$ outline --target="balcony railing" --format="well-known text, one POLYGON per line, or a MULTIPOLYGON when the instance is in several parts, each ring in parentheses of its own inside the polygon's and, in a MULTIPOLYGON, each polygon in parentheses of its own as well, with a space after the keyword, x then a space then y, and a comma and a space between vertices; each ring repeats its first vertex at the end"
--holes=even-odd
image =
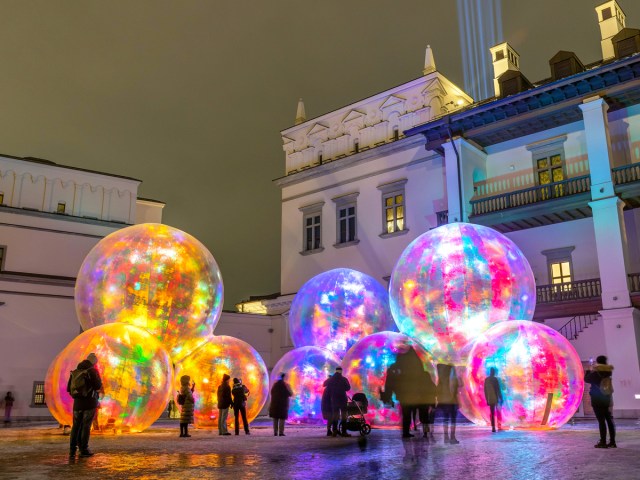
POLYGON ((546 285, 541 285, 536 287, 537 299, 538 304, 594 298, 600 297, 602 292, 600 278, 582 280, 558 284, 546 285))
POLYGON ((620 167, 616 167, 612 169, 613 180, 615 185, 620 185, 633 182, 640 181, 640 163, 633 163, 635 164, 625 165, 620 167))
POLYGON ((584 175, 557 182, 541 185, 503 194, 470 201, 472 208, 472 215, 480 215, 541 202, 591 191, 590 190, 590 175, 584 175))
POLYGON ((629 289, 630 293, 636 293, 640 292, 640 273, 631 273, 633 274, 628 274, 628 279, 629 289))

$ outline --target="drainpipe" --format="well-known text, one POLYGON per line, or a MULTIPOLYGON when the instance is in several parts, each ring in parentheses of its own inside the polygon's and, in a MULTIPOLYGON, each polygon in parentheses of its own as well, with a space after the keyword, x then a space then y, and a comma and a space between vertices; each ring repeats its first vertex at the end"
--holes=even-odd
MULTIPOLYGON (((464 218, 463 213, 462 187, 461 180, 461 169, 460 156, 455 143, 452 137, 451 122, 451 118, 449 115, 447 118, 447 130, 449 137, 450 142, 452 145, 456 156, 457 170, 458 194, 459 199, 460 217, 461 217, 459 221, 462 222, 464 218)), ((454 221, 458 221, 456 218, 454 221)))

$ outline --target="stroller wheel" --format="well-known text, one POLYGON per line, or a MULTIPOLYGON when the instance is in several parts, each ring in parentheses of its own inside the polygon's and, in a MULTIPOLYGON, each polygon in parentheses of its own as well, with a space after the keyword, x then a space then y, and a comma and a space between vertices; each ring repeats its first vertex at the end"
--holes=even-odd
POLYGON ((365 423, 366 424, 361 425, 360 430, 360 435, 363 436, 368 435, 371 431, 371 427, 369 424, 365 423))

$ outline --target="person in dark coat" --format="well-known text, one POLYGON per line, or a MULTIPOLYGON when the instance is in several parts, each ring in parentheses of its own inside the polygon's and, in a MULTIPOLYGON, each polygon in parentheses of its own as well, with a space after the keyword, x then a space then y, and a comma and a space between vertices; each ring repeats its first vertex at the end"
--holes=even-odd
POLYGON ((403 438, 409 438, 415 436, 410 431, 412 412, 425 403, 426 397, 424 394, 423 384, 425 380, 422 362, 413 348, 410 348, 407 352, 398 356, 395 363, 389 366, 386 375, 384 390, 381 394, 381 398, 383 402, 388 403, 392 402, 392 395, 395 394, 396 400, 400 403, 402 419, 402 434, 403 438))
POLYGON ((347 406, 348 398, 346 392, 350 390, 350 383, 342 374, 342 367, 337 367, 333 376, 328 379, 326 383, 326 389, 329 390, 329 396, 331 404, 332 426, 332 436, 336 436, 339 434, 344 437, 352 436, 347 433, 347 427, 346 423, 347 417, 347 406), (340 432, 337 431, 340 419, 340 432))
POLYGON ((271 390, 271 401, 269 409, 269 415, 273 420, 274 436, 285 436, 284 431, 285 421, 288 417, 289 405, 289 398, 293 396, 293 393, 290 387, 285 381, 285 373, 281 373, 279 380, 274 383, 271 390))
MULTIPOLYGON (((95 366, 99 360, 94 353, 90 353, 87 358, 78 364, 77 370, 86 371, 85 384, 87 387, 85 394, 81 395, 76 395, 73 399, 73 423, 70 435, 70 457, 75 457, 78 447, 80 451, 80 457, 89 457, 93 455, 88 446, 91 426, 99 403, 98 393, 102 388, 102 381, 99 373, 95 366)), ((72 373, 67 384, 67 392, 71 394, 72 373)))
POLYGON ((321 399, 321 410, 323 419, 327 421, 327 436, 332 436, 332 412, 331 405, 330 390, 327 388, 329 380, 331 377, 330 375, 329 378, 324 381, 323 385, 324 389, 321 399))
POLYGON ((233 402, 229 382, 231 378, 228 374, 223 374, 222 381, 217 390, 217 397, 219 417, 218 418, 218 425, 219 435, 226 435, 224 436, 232 435, 228 432, 227 423, 229 409, 233 402))
POLYGON ((422 378, 419 382, 419 397, 418 412, 423 431, 423 437, 428 438, 433 443, 435 443, 434 431, 433 431, 435 415, 435 411, 437 403, 436 398, 436 385, 430 373, 423 370, 422 378))
POLYGON ((589 392, 591 399, 591 404, 599 424, 600 440, 595 446, 597 448, 617 448, 615 437, 616 437, 616 430, 611 411, 613 404, 613 399, 611 394, 605 394, 600 387, 604 378, 612 378, 613 366, 607 364, 607 357, 601 355, 596 358, 596 364, 589 369, 585 374, 584 381, 590 384, 590 388, 589 392), (606 441, 607 431, 608 426, 610 440, 608 444, 606 441))
POLYGON ((179 394, 184 396, 185 400, 183 405, 181 406, 180 423, 180 437, 192 437, 188 432, 188 425, 194 423, 194 412, 195 400, 193 394, 195 387, 195 382, 191 383, 190 376, 184 375, 180 378, 181 388, 179 394))
POLYGON ((11 391, 8 391, 5 396, 4 399, 4 423, 8 425, 11 421, 11 413, 12 409, 15 399, 13 396, 11 391))
POLYGON ((234 411, 234 417, 235 435, 239 435, 239 420, 241 415, 246 436, 250 434, 248 421, 247 422, 246 405, 247 399, 250 393, 248 388, 244 385, 242 383, 241 379, 234 377, 233 382, 232 394, 233 400, 232 407, 234 411))
POLYGON ((458 397, 460 385, 460 381, 456 373, 454 365, 448 364, 438 364, 437 367, 439 381, 437 389, 438 408, 443 412, 444 443, 455 444, 460 444, 456 437, 456 429, 458 406, 459 401, 458 397))
POLYGON ((484 380, 484 393, 486 402, 490 409, 490 417, 492 429, 492 432, 496 432, 496 423, 495 425, 496 410, 498 413, 498 425, 500 428, 501 417, 498 405, 502 405, 503 401, 502 391, 499 380, 496 376, 496 368, 492 367, 490 369, 490 375, 484 380))

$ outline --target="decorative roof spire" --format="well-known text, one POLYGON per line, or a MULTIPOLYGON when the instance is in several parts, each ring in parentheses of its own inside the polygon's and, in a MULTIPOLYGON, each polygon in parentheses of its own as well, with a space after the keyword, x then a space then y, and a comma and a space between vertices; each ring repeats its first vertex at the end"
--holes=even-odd
POLYGON ((423 74, 426 75, 435 71, 436 71, 436 67, 432 50, 430 46, 431 45, 427 45, 425 55, 425 61, 424 65, 423 74))
POLYGON ((301 124, 302 123, 306 121, 306 116, 304 104, 302 98, 300 98, 298 102, 297 109, 297 111, 295 121, 295 125, 301 124))

